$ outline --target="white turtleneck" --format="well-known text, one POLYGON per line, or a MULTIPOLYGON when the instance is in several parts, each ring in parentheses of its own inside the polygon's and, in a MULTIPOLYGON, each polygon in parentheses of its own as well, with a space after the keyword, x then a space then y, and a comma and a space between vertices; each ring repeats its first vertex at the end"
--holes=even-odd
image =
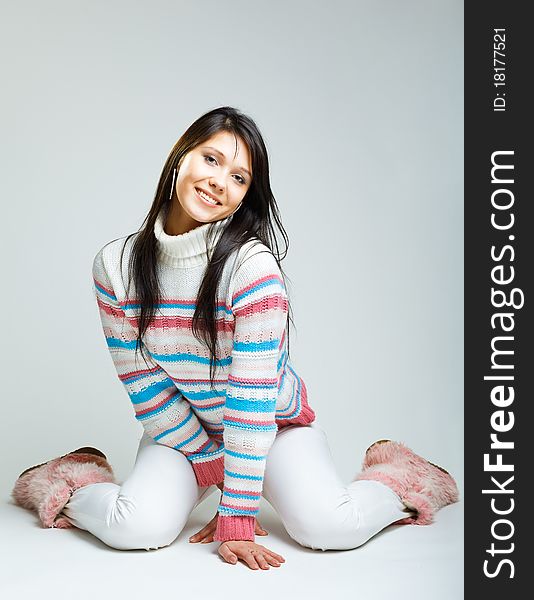
POLYGON ((162 263, 172 267, 187 268, 207 263, 207 252, 213 248, 226 226, 234 216, 232 215, 218 221, 205 223, 185 233, 177 235, 168 235, 164 229, 169 208, 163 207, 156 220, 154 227, 154 233, 157 240, 158 250, 158 258, 162 263), (213 226, 213 242, 208 244, 208 232, 213 226))

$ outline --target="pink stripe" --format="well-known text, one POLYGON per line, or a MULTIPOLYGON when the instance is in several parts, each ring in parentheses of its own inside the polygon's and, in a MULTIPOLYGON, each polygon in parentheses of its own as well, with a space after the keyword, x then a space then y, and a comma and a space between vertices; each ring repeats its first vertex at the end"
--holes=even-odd
POLYGON ((278 275, 274 274, 270 274, 254 281, 235 293, 232 298, 232 305, 235 301, 235 298, 256 286, 262 282, 275 279, 279 281, 283 285, 283 281, 278 275))
POLYGON ((209 439, 204 443, 196 450, 192 452, 183 451, 185 452, 182 452, 186 455, 194 454, 198 452, 202 452, 211 442, 211 440, 209 439))
POLYGON ((115 317, 117 315, 124 316, 125 314, 121 309, 114 306, 112 306, 104 302, 99 298, 97 296, 97 303, 101 310, 102 310, 107 314, 109 314, 115 317))
POLYGON ((93 279, 96 284, 107 292, 111 295, 115 296, 113 289, 109 288, 106 287, 93 276, 93 279))
MULTIPOLYGON (((156 316, 152 321, 150 325, 150 329, 161 329, 165 328, 184 329, 190 332, 191 330, 193 319, 192 317, 173 316, 156 316)), ((233 332, 234 328, 233 322, 225 320, 222 318, 216 320, 216 325, 217 331, 226 331, 233 332)), ((137 319, 135 319, 136 325, 137 327, 137 319)))
POLYGON ((228 504, 228 503, 221 502, 220 505, 225 507, 234 509, 242 511, 245 511, 256 512, 256 509, 242 506, 228 504))
POLYGON ((278 378, 270 379, 272 378, 261 379, 241 378, 235 377, 229 374, 228 378, 228 382, 233 382, 245 384, 262 385, 273 385, 278 383, 278 378))
POLYGON ((139 411, 136 410, 136 414, 139 415, 143 415, 145 414, 153 411, 165 404, 174 394, 172 392, 166 396, 163 400, 149 408, 139 411))
POLYGON ((270 309, 281 309, 287 312, 288 308, 288 300, 281 293, 277 293, 270 296, 266 296, 243 306, 234 309, 234 315, 238 316, 241 315, 248 316, 251 314, 261 313, 270 309))
MULTIPOLYGON (((149 330, 156 329, 165 329, 170 328, 182 330, 190 332, 192 325, 192 317, 168 316, 156 316, 151 322, 149 326, 149 330)), ((125 317, 130 324, 137 330, 139 326, 139 318, 132 315, 128 315, 121 309, 107 304, 98 297, 97 302, 102 311, 115 318, 120 317, 121 319, 125 317)), ((218 332, 234 332, 234 322, 222 319, 216 320, 216 328, 218 332)))
MULTIPOLYGON (((166 297, 165 300, 160 302, 163 307, 167 307, 167 305, 172 304, 188 304, 195 305, 196 299, 194 298, 172 298, 166 297)), ((105 286, 93 276, 93 279, 96 284, 104 290, 111 295, 116 296, 113 289, 105 286)), ((122 305, 127 304, 136 304, 140 303, 140 300, 136 298, 129 298, 128 300, 120 301, 118 303, 122 305)), ((231 310, 231 307, 227 305, 225 301, 219 301, 215 303, 215 307, 223 307, 227 309, 227 310, 231 310)))
MULTIPOLYGON (((175 378, 171 377, 175 382, 186 383, 206 383, 210 381, 209 379, 203 379, 175 378)), ((228 380, 224 379, 215 379, 214 382, 217 383, 224 383, 228 380)))
POLYGON ((210 404, 204 403, 204 401, 202 401, 194 400, 196 401, 188 400, 193 406, 198 406, 204 408, 211 408, 215 407, 224 406, 226 400, 214 402, 210 404))
POLYGON ((240 490, 232 488, 229 488, 225 486, 223 491, 226 492, 238 494, 243 494, 256 496, 258 498, 262 497, 261 496, 261 492, 258 492, 250 490, 240 490))
POLYGON ((155 366, 155 367, 148 369, 141 370, 130 372, 123 374, 119 374, 119 378, 121 381, 141 375, 153 374, 158 372, 162 369, 158 366, 155 366))

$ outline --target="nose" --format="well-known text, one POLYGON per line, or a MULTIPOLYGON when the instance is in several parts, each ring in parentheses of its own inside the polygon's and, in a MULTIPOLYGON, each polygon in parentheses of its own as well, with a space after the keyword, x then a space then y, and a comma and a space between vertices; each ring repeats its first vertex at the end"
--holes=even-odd
POLYGON ((212 176, 210 180, 210 186, 215 188, 221 192, 224 192, 224 185, 218 177, 212 176))

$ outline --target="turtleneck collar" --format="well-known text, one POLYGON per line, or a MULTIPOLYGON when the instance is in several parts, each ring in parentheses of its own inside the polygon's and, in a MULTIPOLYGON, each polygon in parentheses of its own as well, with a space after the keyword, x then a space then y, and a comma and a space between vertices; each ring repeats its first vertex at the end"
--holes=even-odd
POLYGON ((212 250, 220 237, 226 225, 231 219, 233 214, 219 221, 203 224, 185 233, 177 235, 170 235, 164 232, 164 227, 168 210, 168 204, 162 208, 157 217, 154 228, 158 252, 158 261, 170 266, 184 268, 199 266, 208 262, 208 249, 212 250), (208 246, 207 235, 208 230, 213 224, 214 230, 214 239, 208 246))

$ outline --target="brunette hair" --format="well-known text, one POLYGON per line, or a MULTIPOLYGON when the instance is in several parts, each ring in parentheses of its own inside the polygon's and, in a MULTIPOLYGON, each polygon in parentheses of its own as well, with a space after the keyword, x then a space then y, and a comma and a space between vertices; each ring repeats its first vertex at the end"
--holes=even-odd
MULTIPOLYGON (((218 358, 216 307, 218 285, 226 262, 233 253, 250 240, 257 239, 270 249, 279 267, 284 280, 288 279, 280 264, 287 254, 289 239, 282 225, 278 207, 270 186, 268 154, 263 138, 257 126, 251 118, 233 107, 225 106, 211 110, 194 121, 173 146, 163 166, 152 205, 139 230, 126 237, 120 259, 122 269, 124 250, 129 239, 136 234, 128 266, 128 298, 131 282, 135 285, 136 296, 135 303, 140 306, 136 349, 144 358, 142 338, 154 317, 161 298, 161 290, 157 272, 157 242, 154 232, 154 225, 159 213, 171 202, 170 198, 174 168, 178 171, 183 157, 190 151, 221 131, 226 131, 236 136, 236 149, 238 136, 247 147, 251 156, 252 179, 242 203, 222 231, 210 257, 197 296, 197 301, 192 323, 192 334, 208 348, 210 356, 210 383, 213 390, 215 368, 218 358), (280 255, 275 227, 280 231, 286 247, 280 255)), ((291 308, 290 302, 286 324, 289 356, 289 325, 291 308)), ((214 227, 210 226, 207 232, 208 240, 212 239, 214 227)))

